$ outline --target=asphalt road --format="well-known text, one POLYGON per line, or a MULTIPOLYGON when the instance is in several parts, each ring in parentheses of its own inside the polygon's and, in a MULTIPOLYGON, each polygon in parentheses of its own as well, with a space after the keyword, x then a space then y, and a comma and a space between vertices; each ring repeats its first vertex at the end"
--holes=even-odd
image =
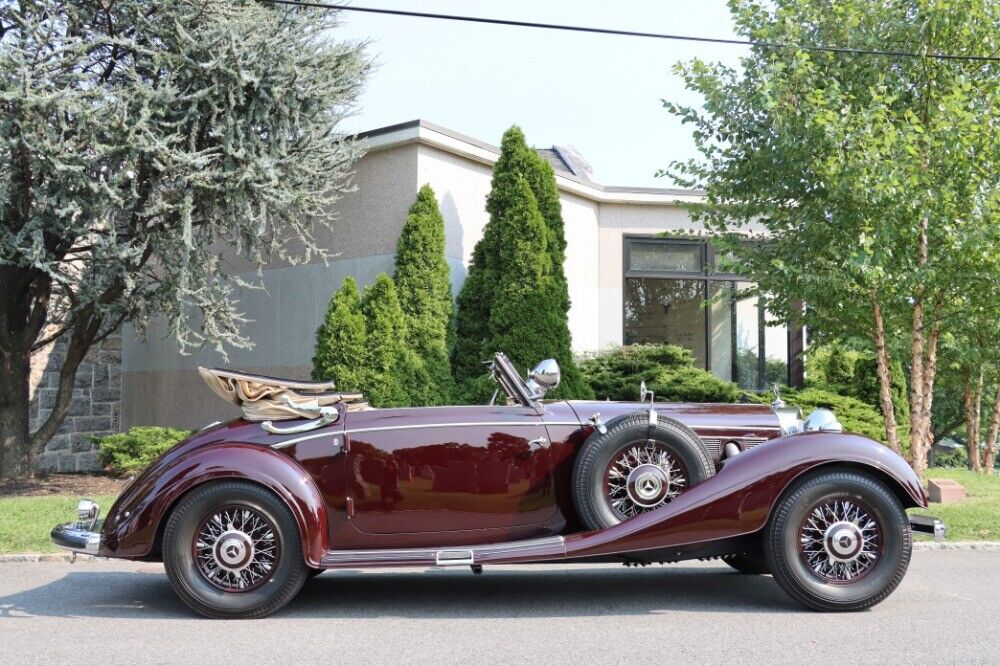
POLYGON ((902 663, 997 663, 1000 659, 1000 551, 916 551, 909 573, 894 595, 871 611, 846 615, 818 614, 801 610, 786 598, 769 576, 741 576, 717 561, 631 569, 613 565, 496 567, 476 577, 467 570, 396 570, 328 572, 309 582, 300 595, 277 615, 259 621, 210 621, 195 617, 174 597, 160 565, 101 561, 66 563, 0 563, 0 664, 211 663, 240 664, 284 663, 582 664, 773 663, 847 664, 902 663))

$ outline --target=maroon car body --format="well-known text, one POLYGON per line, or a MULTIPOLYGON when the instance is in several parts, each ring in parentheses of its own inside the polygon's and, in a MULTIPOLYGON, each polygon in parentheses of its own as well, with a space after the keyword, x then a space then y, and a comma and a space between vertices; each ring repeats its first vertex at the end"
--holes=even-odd
POLYGON ((166 515, 183 495, 200 484, 224 478, 246 479, 265 486, 284 500, 294 513, 309 566, 318 568, 434 564, 439 547, 471 547, 475 563, 600 559, 673 560, 733 550, 730 541, 762 529, 780 493, 799 475, 823 466, 861 468, 885 480, 905 507, 926 506, 926 493, 908 465, 885 447, 860 435, 812 431, 784 436, 771 408, 762 405, 656 404, 657 412, 685 423, 701 437, 718 458, 720 441, 738 441, 746 451, 720 464, 717 474, 663 507, 601 531, 583 532, 570 496, 570 477, 576 453, 594 427, 587 419, 595 412, 606 418, 644 408, 640 403, 543 402, 538 409, 520 406, 479 406, 385 409, 345 412, 339 422, 307 435, 270 435, 257 423, 238 420, 202 431, 164 455, 128 487, 111 509, 103 527, 102 556, 157 560, 166 515))
POLYGON ((792 597, 817 610, 858 610, 878 603, 894 590, 909 563, 912 528, 939 533, 940 521, 906 517, 905 507, 926 507, 928 497, 904 459, 869 438, 844 432, 831 411, 819 409, 807 418, 783 404, 657 404, 642 385, 643 403, 543 400, 545 391, 559 384, 558 364, 546 360, 522 380, 504 354, 497 354, 489 368, 507 399, 502 405, 372 409, 359 394, 334 393, 330 383, 297 382, 218 370, 202 372, 218 395, 243 407, 244 418, 206 428, 169 450, 123 490, 101 526, 97 504, 84 499, 77 508, 80 521, 55 527, 52 541, 73 551, 118 558, 163 561, 175 591, 191 608, 211 617, 261 617, 289 602, 310 573, 346 567, 469 566, 477 573, 493 564, 619 561, 634 565, 717 556, 742 573, 770 573, 792 597))

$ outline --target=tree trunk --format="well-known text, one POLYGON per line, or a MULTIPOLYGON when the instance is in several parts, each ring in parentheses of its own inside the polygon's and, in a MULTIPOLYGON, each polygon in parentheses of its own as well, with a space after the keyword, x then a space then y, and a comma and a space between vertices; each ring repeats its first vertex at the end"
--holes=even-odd
POLYGON ((996 391, 991 415, 990 426, 987 435, 985 446, 985 455, 983 463, 984 472, 990 475, 994 474, 996 446, 998 435, 1000 432, 1000 377, 998 377, 996 391))
POLYGON ((972 373, 968 372, 966 376, 963 398, 966 420, 968 464, 969 469, 973 471, 979 471, 981 467, 980 459, 979 422, 980 410, 977 406, 977 402, 981 402, 981 380, 974 379, 972 373))
MULTIPOLYGON (((923 284, 918 284, 914 292, 911 334, 910 437, 912 455, 911 466, 920 480, 924 480, 927 467, 929 433, 930 429, 930 399, 925 393, 933 383, 933 376, 936 370, 936 339, 932 330, 931 350, 928 354, 927 335, 925 324, 925 300, 927 296, 923 284)), ((928 231, 929 219, 926 214, 920 218, 917 251, 917 267, 922 268, 927 264, 929 253, 928 231)))
POLYGON ((874 342, 876 349, 876 364, 879 381, 879 393, 880 405, 884 420, 887 443, 890 449, 897 453, 901 453, 891 389, 891 369, 889 356, 886 345, 883 314, 874 288, 871 293, 874 324, 874 342))
POLYGON ((933 433, 932 420, 933 393, 937 367, 937 353, 941 331, 941 316, 942 304, 941 300, 937 298, 933 314, 934 321, 932 325, 930 337, 927 344, 926 361, 923 371, 924 386, 921 418, 924 437, 924 442, 920 449, 927 460, 933 447, 934 437, 933 433))
POLYGON ((29 394, 30 354, 0 350, 0 475, 7 478, 24 477, 31 471, 30 464, 25 465, 25 452, 30 446, 29 421, 29 394))
POLYGON ((910 397, 910 437, 912 458, 911 465, 919 480, 924 481, 927 465, 926 438, 924 434, 922 414, 924 401, 923 392, 925 386, 924 373, 924 359, 925 339, 923 325, 923 305, 919 297, 914 304, 911 343, 911 374, 910 397))

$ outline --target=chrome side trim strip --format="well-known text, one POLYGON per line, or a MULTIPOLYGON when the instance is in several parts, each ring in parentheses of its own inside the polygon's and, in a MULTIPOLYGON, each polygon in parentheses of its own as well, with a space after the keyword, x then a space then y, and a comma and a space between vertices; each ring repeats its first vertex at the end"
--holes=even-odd
POLYGON ((434 548, 359 550, 328 551, 322 556, 321 564, 328 566, 359 564, 433 564, 439 566, 447 566, 459 564, 469 565, 474 563, 484 556, 511 555, 555 546, 560 547, 565 545, 565 539, 561 536, 535 538, 523 541, 504 542, 474 546, 465 546, 434 548))
POLYGON ((304 441, 326 437, 330 437, 334 438, 334 445, 339 446, 339 433, 324 432, 300 437, 287 440, 270 445, 271 448, 276 449, 284 448, 304 441))
POLYGON ((534 427, 552 425, 565 425, 580 426, 581 424, 577 422, 547 422, 543 421, 527 422, 504 422, 496 421, 494 422, 459 422, 424 424, 409 424, 389 426, 366 427, 360 428, 346 428, 345 434, 394 430, 424 429, 431 428, 454 427, 489 426, 510 426, 517 427, 530 426, 534 427))
POLYGON ((684 424, 688 427, 694 430, 737 430, 760 431, 774 431, 781 432, 781 428, 778 426, 732 426, 710 425, 684 424))

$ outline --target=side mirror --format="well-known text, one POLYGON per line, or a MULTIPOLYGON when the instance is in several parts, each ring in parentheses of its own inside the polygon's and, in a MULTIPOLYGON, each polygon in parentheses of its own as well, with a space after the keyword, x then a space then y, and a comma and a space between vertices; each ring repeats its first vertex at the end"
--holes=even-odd
POLYGON ((549 391, 556 388, 559 384, 561 379, 561 371, 558 362, 554 359, 546 359, 541 362, 532 369, 528 374, 528 378, 527 385, 535 398, 541 398, 549 391))

